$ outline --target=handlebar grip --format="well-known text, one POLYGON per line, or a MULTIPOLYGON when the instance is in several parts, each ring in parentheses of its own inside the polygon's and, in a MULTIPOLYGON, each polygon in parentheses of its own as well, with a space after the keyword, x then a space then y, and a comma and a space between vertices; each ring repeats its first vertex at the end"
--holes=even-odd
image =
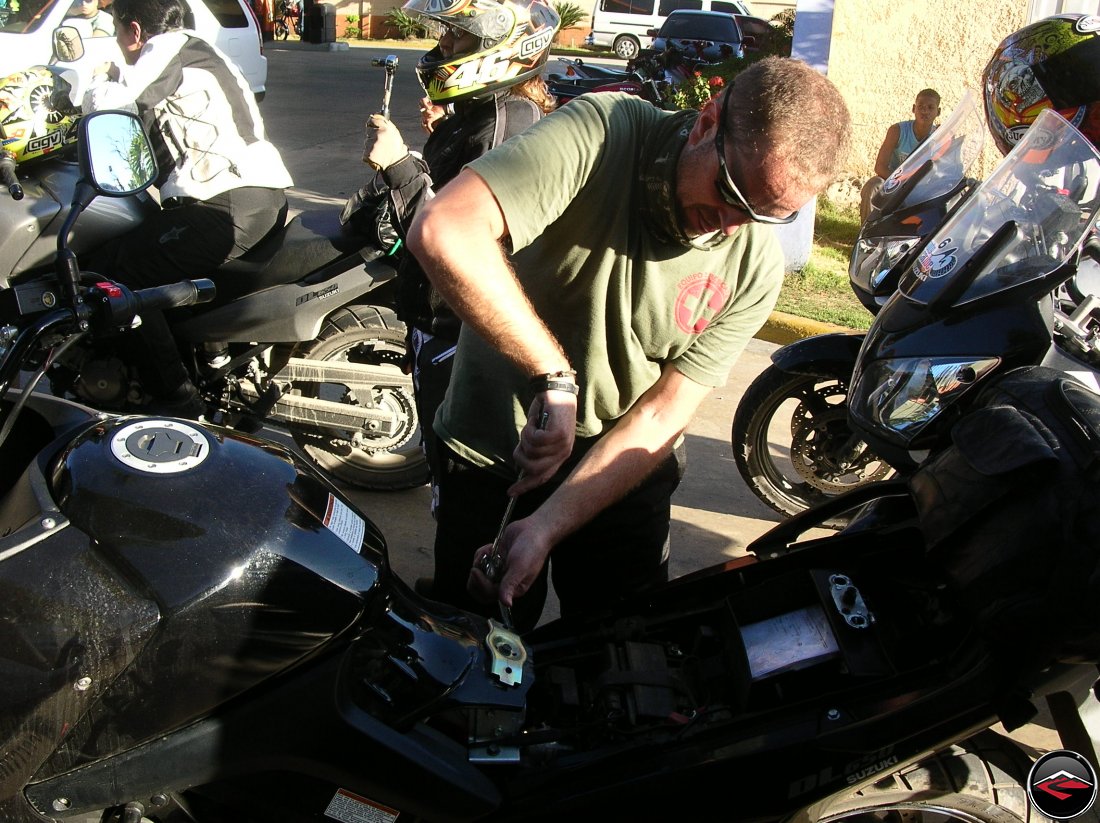
POLYGON ((180 307, 209 302, 214 299, 216 292, 215 284, 211 280, 203 278, 134 291, 136 313, 140 314, 143 310, 149 311, 180 307))
POLYGON ((16 165, 14 157, 6 153, 0 156, 0 183, 6 186, 12 199, 17 201, 23 199, 24 195, 24 191, 18 180, 16 173, 16 165))

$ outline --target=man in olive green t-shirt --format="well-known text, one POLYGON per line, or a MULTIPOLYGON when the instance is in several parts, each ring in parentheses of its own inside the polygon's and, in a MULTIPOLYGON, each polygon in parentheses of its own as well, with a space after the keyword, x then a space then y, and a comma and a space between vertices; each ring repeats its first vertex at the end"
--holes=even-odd
POLYGON ((665 112, 626 94, 585 95, 466 167, 423 211, 410 230, 409 247, 450 305, 465 321, 448 393, 434 426, 450 453, 450 468, 440 480, 433 597, 488 614, 465 590, 515 607, 517 628, 531 628, 541 612, 549 556, 563 617, 666 580, 670 498, 680 476, 673 450, 706 392, 724 384, 731 365, 773 307, 783 274, 783 258, 768 223, 785 223, 832 178, 847 146, 848 113, 838 92, 824 77, 798 61, 771 57, 740 73, 728 91, 697 112, 665 112), (506 560, 499 586, 471 568, 489 549, 509 495, 522 495, 503 539, 506 560))

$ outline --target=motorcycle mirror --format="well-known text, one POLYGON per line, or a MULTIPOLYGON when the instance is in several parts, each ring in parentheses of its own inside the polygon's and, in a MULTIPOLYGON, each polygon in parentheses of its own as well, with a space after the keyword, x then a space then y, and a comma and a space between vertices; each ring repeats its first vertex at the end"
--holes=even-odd
POLYGON ((79 61, 84 55, 85 51, 82 38, 78 30, 71 26, 61 26, 53 31, 53 43, 54 53, 57 61, 69 63, 79 61))
POLYGON ((79 126, 78 154, 83 178, 101 195, 117 197, 127 196, 148 188, 156 177, 157 169, 152 147, 141 121, 132 113, 117 111, 94 112, 82 119, 79 126))

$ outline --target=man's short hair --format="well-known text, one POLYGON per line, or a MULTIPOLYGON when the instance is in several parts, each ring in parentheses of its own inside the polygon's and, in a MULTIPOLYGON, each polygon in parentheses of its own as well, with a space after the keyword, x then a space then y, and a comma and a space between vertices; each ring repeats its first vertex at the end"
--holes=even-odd
POLYGON ((836 87, 825 76, 802 61, 789 58, 769 57, 755 63, 736 75, 727 94, 731 94, 727 127, 731 143, 738 149, 757 159, 766 154, 780 158, 796 182, 813 189, 821 188, 833 179, 846 160, 850 141, 850 117, 846 104, 836 87))
POLYGON ((931 88, 925 88, 918 92, 915 99, 919 100, 922 98, 930 98, 934 99, 938 108, 941 102, 941 96, 937 91, 931 88))

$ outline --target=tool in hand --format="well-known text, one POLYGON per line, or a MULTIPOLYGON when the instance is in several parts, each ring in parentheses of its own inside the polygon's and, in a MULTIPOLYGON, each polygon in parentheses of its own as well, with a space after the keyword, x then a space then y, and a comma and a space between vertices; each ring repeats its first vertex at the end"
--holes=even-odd
POLYGON ((384 83, 383 100, 381 112, 382 116, 389 120, 390 114, 390 100, 392 91, 393 79, 396 72, 399 60, 397 56, 393 55, 389 55, 383 58, 375 58, 371 61, 373 66, 384 68, 386 73, 384 83))
MULTIPOLYGON (((499 584, 502 574, 505 560, 501 545, 504 533, 511 519, 517 498, 514 496, 509 498, 501 523, 489 554, 483 556, 479 569, 494 584, 499 584)), ((511 609, 500 600, 499 607, 501 612, 502 622, 506 628, 512 628, 511 609)), ((537 424, 537 429, 545 429, 549 419, 549 411, 542 411, 537 424)), ((517 479, 522 480, 524 473, 521 469, 517 479)))

